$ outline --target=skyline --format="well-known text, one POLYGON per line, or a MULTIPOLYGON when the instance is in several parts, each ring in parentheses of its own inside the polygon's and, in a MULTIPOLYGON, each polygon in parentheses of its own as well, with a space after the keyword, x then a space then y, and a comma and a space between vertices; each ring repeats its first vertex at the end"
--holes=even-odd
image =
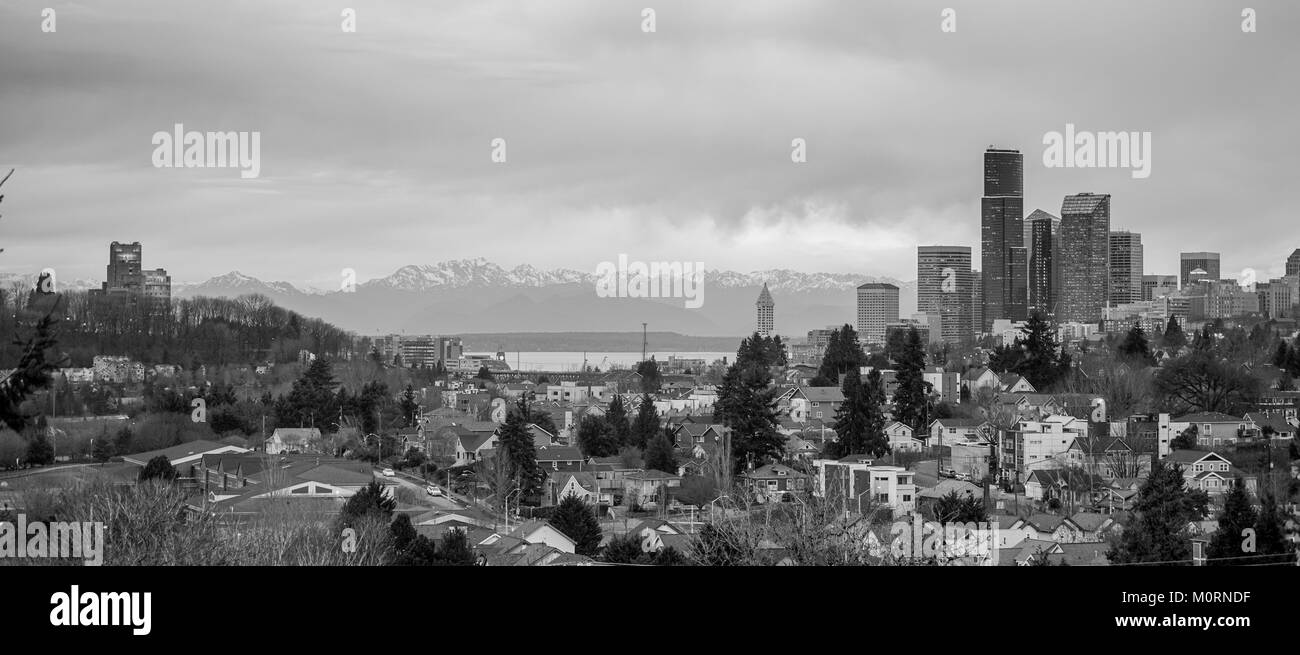
POLYGON ((39 32, 40 3, 16 2, 0 10, 0 97, 14 111, 0 126, 0 167, 18 169, 6 190, 0 272, 29 274, 53 266, 64 280, 97 277, 99 249, 113 240, 146 243, 180 284, 237 271, 302 287, 335 288, 340 268, 356 269, 359 281, 387 275, 402 266, 461 259, 468 250, 500 264, 589 271, 620 251, 644 260, 703 261, 708 269, 745 271, 774 268, 912 279, 917 245, 979 245, 980 178, 971 171, 987 145, 1024 153, 1024 210, 1058 213, 1064 196, 1089 191, 1114 198, 1112 227, 1143 234, 1147 274, 1173 274, 1181 250, 1224 252, 1225 274, 1253 267, 1261 280, 1282 275, 1289 248, 1269 253, 1241 223, 1282 231, 1293 221, 1285 174, 1300 167, 1291 144, 1300 134, 1288 114, 1300 92, 1266 73, 1300 64, 1288 41, 1300 23, 1284 3, 1256 2, 1262 29, 1243 35, 1237 9, 1216 3, 1096 3, 1044 8, 1006 2, 959 8, 958 32, 940 33, 938 8, 893 1, 870 7, 828 1, 791 6, 770 1, 707 7, 658 2, 658 30, 640 32, 640 4, 575 2, 544 8, 495 3, 388 6, 357 1, 358 33, 339 34, 337 11, 305 3, 215 10, 141 2, 62 9, 57 34, 39 32), (232 171, 156 169, 149 165, 151 134, 180 123, 198 130, 260 130, 262 176, 247 181, 232 171), (1151 176, 1135 180, 1127 169, 1054 169, 1043 166, 1043 137, 1069 125, 1083 129, 1151 132, 1151 176), (511 160, 495 169, 489 160, 489 142, 507 137, 511 160), (808 163, 790 162, 792 138, 808 139, 808 163), (64 81, 86 82, 71 103, 64 81), (308 245, 312 257, 284 256, 308 245), (598 237, 598 249, 573 234, 598 237), (1175 20, 1180 30, 1153 29, 1175 20))

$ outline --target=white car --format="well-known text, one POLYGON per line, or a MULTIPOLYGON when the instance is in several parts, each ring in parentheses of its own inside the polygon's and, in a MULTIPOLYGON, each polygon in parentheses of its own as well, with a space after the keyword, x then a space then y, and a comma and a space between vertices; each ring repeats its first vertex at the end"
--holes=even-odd
POLYGON ((431 496, 443 496, 441 488, 435 485, 426 485, 426 493, 431 496))
POLYGON ((970 482, 972 479, 970 474, 966 473, 956 473, 955 479, 962 481, 970 482))
POLYGON ((389 468, 384 468, 381 474, 386 477, 395 477, 395 473, 393 469, 389 468))

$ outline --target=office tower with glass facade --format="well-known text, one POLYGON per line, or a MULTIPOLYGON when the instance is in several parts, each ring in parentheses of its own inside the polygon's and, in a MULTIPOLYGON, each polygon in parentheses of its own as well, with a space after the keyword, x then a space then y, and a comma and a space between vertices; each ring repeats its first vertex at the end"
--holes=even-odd
POLYGON ((886 283, 867 283, 857 287, 857 331, 864 344, 884 344, 887 325, 899 322, 899 290, 897 286, 886 283))
POLYGON ((973 332, 973 284, 971 264, 972 252, 970 246, 918 246, 918 312, 939 316, 940 338, 947 343, 960 344, 970 342, 973 332))
POLYGON ((1143 248, 1140 234, 1127 231, 1112 231, 1109 238, 1110 279, 1109 300, 1110 306, 1136 302, 1142 300, 1143 258, 1143 248))
POLYGON ((1062 266, 1059 320, 1063 322, 1099 323, 1108 299, 1109 273, 1110 194, 1082 193, 1065 197, 1061 214, 1061 242, 1059 250, 1062 256, 1062 266))
POLYGON ((983 297, 981 330, 989 330, 994 319, 1023 320, 1027 298, 1016 298, 1013 291, 1013 278, 1025 275, 1013 271, 1011 247, 1024 247, 1023 208, 1023 157, 1019 151, 990 148, 984 152, 984 194, 981 201, 981 261, 983 297))
POLYGON ((1216 252, 1185 252, 1180 254, 1180 288, 1186 288, 1191 284, 1201 279, 1220 280, 1220 254, 1216 252), (1196 279, 1193 279, 1193 271, 1203 271, 1195 275, 1196 279))

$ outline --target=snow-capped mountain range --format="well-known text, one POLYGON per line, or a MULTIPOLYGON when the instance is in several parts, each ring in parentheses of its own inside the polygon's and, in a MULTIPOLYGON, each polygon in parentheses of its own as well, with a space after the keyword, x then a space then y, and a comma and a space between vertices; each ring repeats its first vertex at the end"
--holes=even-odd
POLYGON ((596 273, 563 268, 543 270, 527 264, 508 269, 481 257, 399 267, 391 275, 358 282, 352 291, 303 288, 286 281, 266 281, 235 271, 197 283, 173 283, 173 297, 264 295, 280 305, 362 334, 493 332, 639 331, 644 321, 653 329, 699 336, 740 336, 755 330, 755 302, 765 282, 774 298, 777 332, 790 336, 803 336, 809 329, 856 322, 856 286, 868 282, 888 282, 900 287, 900 316, 907 317, 916 311, 915 282, 862 274, 803 272, 783 269, 743 272, 710 270, 704 276, 701 308, 686 308, 681 298, 601 298, 595 292, 596 273))

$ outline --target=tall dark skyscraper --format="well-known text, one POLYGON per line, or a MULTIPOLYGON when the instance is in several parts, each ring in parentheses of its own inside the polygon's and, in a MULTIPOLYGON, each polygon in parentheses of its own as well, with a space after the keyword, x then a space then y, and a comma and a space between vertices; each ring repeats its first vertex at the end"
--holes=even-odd
MULTIPOLYGON (((1013 272, 1012 247, 1024 247, 1023 212, 1023 157, 1019 151, 989 148, 984 154, 984 195, 981 202, 981 260, 983 303, 982 330, 988 331, 995 319, 1024 320, 1027 297, 1016 298, 1013 289, 1013 279, 1026 277, 1024 272, 1013 272)), ((1022 257, 1021 267, 1028 264, 1022 257)))
POLYGON ((918 246, 918 312, 940 314, 942 339, 946 343, 960 344, 969 342, 973 333, 973 283, 971 265, 972 252, 970 246, 918 246))
POLYGON ((1061 219, 1043 210, 1036 210, 1025 219, 1026 230, 1029 235, 1028 296, 1028 312, 1054 316, 1058 310, 1059 280, 1059 232, 1061 219))
POLYGON ((1285 271, 1285 275, 1291 275, 1300 274, 1300 248, 1298 248, 1286 259, 1285 271))
POLYGON ((1094 323, 1101 319, 1108 299, 1109 275, 1110 194, 1082 193, 1065 197, 1063 201, 1060 227, 1062 265, 1059 321, 1094 323))
POLYGON ((1010 264, 1008 268, 1011 294, 1006 307, 1006 313, 1014 320, 1023 320, 1028 317, 1027 306, 1029 281, 1028 276, 1029 249, 1023 246, 1013 246, 1008 251, 1010 264))
POLYGON ((1216 281, 1220 279, 1220 254, 1216 252, 1182 252, 1180 256, 1180 282, 1181 288, 1185 288, 1193 282, 1193 271, 1201 270, 1205 272, 1195 276, 1197 280, 1207 279, 1216 281))
POLYGON ((1127 231, 1115 231, 1110 233, 1109 242, 1110 251, 1109 256, 1110 279, 1109 302, 1111 306, 1142 301, 1143 257, 1143 248, 1140 234, 1127 231))
POLYGON ((109 262, 106 268, 106 280, 104 284, 104 290, 121 293, 141 293, 143 289, 143 273, 141 268, 142 258, 142 246, 139 241, 128 244, 113 241, 110 246, 110 253, 109 262))

